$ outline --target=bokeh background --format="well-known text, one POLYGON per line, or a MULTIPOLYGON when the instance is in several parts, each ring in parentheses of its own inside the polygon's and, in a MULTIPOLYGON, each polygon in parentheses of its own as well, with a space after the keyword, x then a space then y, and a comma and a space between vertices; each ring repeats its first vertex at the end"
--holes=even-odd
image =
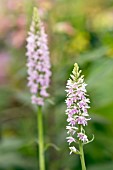
POLYGON ((66 124, 66 120, 65 109, 66 109, 65 100, 66 95, 65 90, 66 82, 73 68, 73 64, 77 61, 85 76, 85 80, 88 85, 87 88, 91 101, 91 108, 89 111, 92 118, 87 129, 87 133, 90 139, 94 133, 95 137, 95 140, 84 147, 87 169, 88 170, 113 170, 113 1, 111 0, 29 0, 0 0, 0 170, 36 170, 38 166, 38 161, 37 130, 35 109, 30 102, 30 95, 29 90, 26 85, 27 81, 25 48, 27 32, 31 22, 33 6, 37 6, 41 17, 44 22, 49 41, 49 46, 51 55, 52 71, 52 76, 51 85, 49 91, 51 95, 46 104, 43 110, 44 114, 45 143, 46 147, 45 153, 46 155, 46 164, 47 170, 79 170, 81 169, 79 157, 75 155, 69 155, 69 149, 66 140, 66 132, 65 128, 66 124))

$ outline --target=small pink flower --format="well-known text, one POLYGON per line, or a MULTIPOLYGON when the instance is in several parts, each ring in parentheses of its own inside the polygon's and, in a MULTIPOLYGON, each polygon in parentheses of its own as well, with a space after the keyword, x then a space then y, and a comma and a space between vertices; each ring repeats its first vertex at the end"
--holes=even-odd
POLYGON ((32 104, 36 104, 42 106, 44 105, 44 101, 43 98, 40 97, 36 97, 34 94, 31 98, 32 102, 32 104))
POLYGON ((69 143, 69 145, 73 142, 75 142, 75 139, 74 138, 70 136, 71 137, 68 137, 66 138, 68 143, 69 143))
POLYGON ((88 139, 86 135, 81 132, 80 134, 79 132, 77 136, 79 139, 80 140, 83 142, 88 142, 88 139))
POLYGON ((84 126, 87 125, 87 119, 83 116, 78 116, 76 120, 77 123, 84 126))

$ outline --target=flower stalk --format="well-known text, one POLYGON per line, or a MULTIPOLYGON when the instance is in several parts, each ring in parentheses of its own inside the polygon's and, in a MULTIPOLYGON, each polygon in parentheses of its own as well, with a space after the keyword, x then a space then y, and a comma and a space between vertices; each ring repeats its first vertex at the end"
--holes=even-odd
POLYGON ((44 143, 43 124, 43 119, 42 108, 44 105, 45 100, 49 95, 47 91, 48 88, 50 83, 50 79, 51 73, 50 69, 51 67, 49 55, 49 51, 47 41, 47 35, 45 32, 44 26, 39 17, 37 8, 34 8, 33 12, 32 23, 31 21, 30 31, 28 32, 27 43, 26 49, 27 47, 27 54, 26 52, 27 58, 27 64, 28 70, 27 68, 28 78, 28 86, 30 90, 31 94, 31 103, 38 106, 37 117, 38 138, 39 144, 39 164, 40 170, 45 170, 45 166, 44 147, 44 143))
POLYGON ((89 105, 90 101, 87 94, 86 88, 87 84, 84 81, 84 77, 85 76, 81 75, 81 69, 80 71, 77 63, 75 63, 74 66, 74 68, 71 75, 69 76, 71 77, 67 82, 66 88, 67 96, 66 103, 67 107, 66 111, 68 126, 66 126, 68 137, 67 136, 67 141, 71 146, 69 147, 70 151, 70 155, 72 153, 79 154, 80 156, 82 168, 82 170, 86 170, 84 155, 83 149, 83 145, 86 144, 92 141, 93 139, 90 141, 88 139, 86 134, 85 133, 85 126, 89 125, 88 124, 88 121, 92 118, 89 118, 88 110, 90 107, 89 105), (75 143, 78 144, 78 150, 74 145, 75 143))
POLYGON ((39 106, 37 114, 37 118, 38 130, 38 134, 39 148, 39 166, 40 170, 45 170, 45 164, 44 149, 44 144, 43 129, 43 121, 42 108, 43 107, 39 106))
POLYGON ((82 170, 86 170, 86 168, 84 156, 83 145, 81 141, 79 141, 79 146, 80 154, 80 158, 81 162, 82 170))
MULTIPOLYGON (((80 158, 81 162, 82 170, 86 170, 85 160, 84 156, 83 145, 82 141, 79 140, 78 144, 79 144, 80 158)), ((81 125, 80 124, 80 126, 81 126, 81 125)), ((81 130, 81 127, 80 128, 81 130)))

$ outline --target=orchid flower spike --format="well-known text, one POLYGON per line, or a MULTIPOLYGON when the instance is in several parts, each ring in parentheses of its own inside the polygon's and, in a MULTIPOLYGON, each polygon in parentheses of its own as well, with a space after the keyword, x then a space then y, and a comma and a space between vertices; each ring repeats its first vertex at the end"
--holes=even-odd
POLYGON ((28 77, 28 86, 30 89, 31 95, 31 99, 32 103, 37 105, 42 106, 44 105, 44 99, 49 96, 47 90, 49 86, 50 82, 51 71, 50 70, 51 67, 49 55, 49 51, 47 43, 47 35, 45 32, 44 26, 39 17, 37 8, 34 8, 31 26, 30 27, 30 31, 28 32, 27 43, 27 47, 26 45, 27 50, 27 54, 26 52, 27 58, 27 63, 28 71, 27 69, 28 77))
POLYGON ((78 143, 78 145, 80 141, 83 145, 84 144, 91 142, 88 140, 87 134, 86 136, 84 127, 88 125, 88 121, 92 119, 89 117, 88 110, 90 107, 89 105, 90 101, 87 94, 86 88, 87 84, 84 81, 84 77, 83 75, 79 75, 81 74, 81 69, 80 71, 77 63, 75 63, 74 66, 74 68, 71 75, 69 76, 71 77, 67 82, 66 88, 67 96, 66 103, 67 107, 66 111, 67 117, 67 121, 68 125, 66 126, 68 137, 67 136, 67 141, 71 147, 69 147, 71 151, 70 153, 77 153, 78 155, 78 149, 75 148, 74 143, 78 143))

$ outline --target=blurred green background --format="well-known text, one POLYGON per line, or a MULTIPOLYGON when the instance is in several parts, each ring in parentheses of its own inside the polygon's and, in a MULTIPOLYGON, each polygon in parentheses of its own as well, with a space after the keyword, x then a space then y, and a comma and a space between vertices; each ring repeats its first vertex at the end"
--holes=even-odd
POLYGON ((46 154, 46 164, 47 170, 79 170, 81 169, 79 157, 74 154, 70 156, 67 142, 66 141, 66 132, 65 128, 66 124, 66 118, 65 111, 66 107, 65 102, 65 86, 73 67, 74 63, 77 61, 85 76, 85 80, 88 84, 87 88, 91 101, 91 108, 89 111, 92 118, 87 129, 86 129, 90 139, 95 134, 95 140, 84 147, 87 169, 88 170, 113 170, 113 1, 111 0, 0 0, 0 170, 36 170, 38 166, 38 161, 37 130, 35 109, 30 102, 30 95, 29 90, 26 85, 27 81, 25 48, 27 32, 29 28, 32 15, 33 6, 37 6, 39 9, 40 15, 45 24, 46 32, 48 33, 49 45, 51 55, 52 71, 52 79, 49 91, 51 95, 50 99, 48 99, 43 110, 44 114, 45 143, 46 147, 45 156, 46 154))

